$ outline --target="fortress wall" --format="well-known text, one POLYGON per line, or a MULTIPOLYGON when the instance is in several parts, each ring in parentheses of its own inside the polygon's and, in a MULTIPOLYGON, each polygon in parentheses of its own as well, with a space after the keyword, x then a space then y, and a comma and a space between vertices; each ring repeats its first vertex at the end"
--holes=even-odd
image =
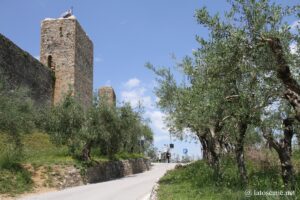
POLYGON ((52 70, 42 64, 28 53, 20 48, 11 41, 1 34, 0 35, 0 69, 4 76, 11 89, 22 86, 28 88, 30 94, 34 101, 38 104, 44 104, 51 105, 52 100, 53 88, 54 83, 55 79, 52 70))

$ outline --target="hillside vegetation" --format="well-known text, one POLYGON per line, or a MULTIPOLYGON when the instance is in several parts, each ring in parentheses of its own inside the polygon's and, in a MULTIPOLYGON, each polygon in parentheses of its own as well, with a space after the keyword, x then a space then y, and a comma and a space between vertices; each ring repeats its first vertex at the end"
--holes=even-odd
MULTIPOLYGON (((222 172, 221 177, 216 177, 213 170, 205 161, 201 160, 185 166, 177 167, 177 169, 170 171, 159 181, 158 198, 160 200, 207 200, 238 199, 300 199, 300 190, 298 186, 295 191, 287 191, 286 195, 258 195, 260 191, 264 192, 268 191, 275 192, 285 192, 284 185, 281 176, 281 171, 277 161, 275 152, 268 153, 256 152, 256 157, 251 156, 247 157, 246 165, 248 170, 249 184, 248 182, 247 188, 240 184, 240 180, 236 170, 235 161, 229 157, 223 158, 222 163, 222 172), (268 154, 268 158, 263 156, 268 154), (262 161, 261 155, 264 157, 262 161), (255 191, 257 195, 253 195, 255 191)), ((298 183, 300 182, 300 151, 295 152, 293 161, 296 170, 295 174, 295 178, 298 183)))
MULTIPOLYGON (((37 178, 42 178, 42 186, 51 187, 51 183, 47 184, 52 179, 47 176, 53 166, 74 166, 80 169, 84 167, 82 162, 69 155, 67 146, 58 146, 52 143, 48 134, 35 132, 37 133, 26 134, 22 137, 21 141, 24 146, 22 159, 17 158, 18 156, 13 154, 13 152, 8 153, 6 152, 9 147, 8 138, 6 135, 0 135, 0 178, 0 194, 6 194, 15 195, 27 192, 33 191, 37 186, 33 179, 34 172, 43 173, 37 178), (16 163, 16 159, 20 161, 16 163), (46 170, 39 170, 44 169, 46 170)), ((121 152, 114 155, 113 159, 118 160, 137 158, 145 157, 144 155, 136 153, 131 153, 121 152)), ((92 154, 93 162, 105 162, 111 159, 107 156, 101 155, 94 149, 92 154)))
MULTIPOLYGON (((10 87, 2 76, 0 71, 0 175, 0 194, 8 194, 13 195, 32 190, 35 185, 32 177, 35 170, 42 169, 42 177, 47 177, 51 170, 51 166, 56 165, 62 165, 74 166, 82 170, 97 163, 106 161, 144 157, 152 148, 153 134, 148 125, 148 121, 142 117, 141 108, 134 109, 128 103, 118 107, 108 105, 105 98, 101 99, 95 97, 95 100, 89 110, 84 111, 71 95, 67 95, 64 101, 57 105, 51 107, 43 106, 39 106, 30 98, 29 91, 22 87, 11 89, 10 87)), ((51 185, 46 182, 45 185, 51 185)))

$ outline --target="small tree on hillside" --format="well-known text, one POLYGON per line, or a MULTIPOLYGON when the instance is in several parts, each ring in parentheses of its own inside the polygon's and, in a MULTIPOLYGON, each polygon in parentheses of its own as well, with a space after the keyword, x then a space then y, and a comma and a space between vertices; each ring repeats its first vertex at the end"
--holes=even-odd
POLYGON ((45 112, 43 125, 44 129, 51 137, 54 142, 59 145, 67 145, 69 149, 69 153, 74 156, 78 156, 78 151, 79 135, 82 130, 85 123, 85 115, 80 105, 75 101, 71 95, 68 95, 63 102, 58 105, 53 107, 49 112, 45 112))

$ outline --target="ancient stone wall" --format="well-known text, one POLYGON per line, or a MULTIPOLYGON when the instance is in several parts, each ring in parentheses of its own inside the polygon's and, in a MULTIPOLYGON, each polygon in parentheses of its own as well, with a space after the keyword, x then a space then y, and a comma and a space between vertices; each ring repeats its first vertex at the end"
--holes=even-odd
POLYGON ((95 183, 103 181, 105 181, 122 177, 129 175, 143 172, 149 170, 151 164, 149 159, 140 158, 138 159, 134 159, 118 161, 113 161, 105 163, 101 163, 93 167, 88 168, 86 175, 87 182, 90 183, 95 183))
POLYGON ((84 31, 78 22, 76 20, 75 49, 75 95, 83 104, 84 105, 90 105, 92 104, 93 94, 93 44, 84 31))
POLYGON ((109 104, 107 105, 116 106, 116 96, 113 88, 108 86, 103 86, 105 87, 101 87, 98 91, 98 95, 100 99, 100 101, 105 101, 109 104))
POLYGON ((0 69, 4 76, 6 81, 11 88, 20 87, 20 86, 28 88, 31 96, 38 104, 44 104, 51 105, 53 89, 54 80, 54 76, 51 70, 42 64, 28 53, 23 50, 16 45, 11 41, 1 34, 0 35, 0 69))
POLYGON ((95 166, 88 168, 85 173, 78 168, 72 165, 60 165, 42 166, 35 168, 31 166, 26 166, 33 175, 33 181, 38 180, 38 183, 34 183, 41 187, 45 185, 49 187, 53 187, 59 189, 64 189, 70 187, 78 186, 83 185, 89 183, 94 183, 106 181, 126 176, 133 174, 140 173, 149 170, 151 164, 149 159, 140 158, 136 159, 124 160, 118 161, 114 161, 104 162, 100 163, 95 166))

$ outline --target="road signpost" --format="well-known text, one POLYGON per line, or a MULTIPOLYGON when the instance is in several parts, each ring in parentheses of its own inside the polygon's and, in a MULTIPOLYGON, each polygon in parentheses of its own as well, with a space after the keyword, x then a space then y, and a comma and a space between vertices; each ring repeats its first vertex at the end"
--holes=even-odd
POLYGON ((187 155, 188 151, 188 149, 186 148, 183 149, 183 154, 187 155))

